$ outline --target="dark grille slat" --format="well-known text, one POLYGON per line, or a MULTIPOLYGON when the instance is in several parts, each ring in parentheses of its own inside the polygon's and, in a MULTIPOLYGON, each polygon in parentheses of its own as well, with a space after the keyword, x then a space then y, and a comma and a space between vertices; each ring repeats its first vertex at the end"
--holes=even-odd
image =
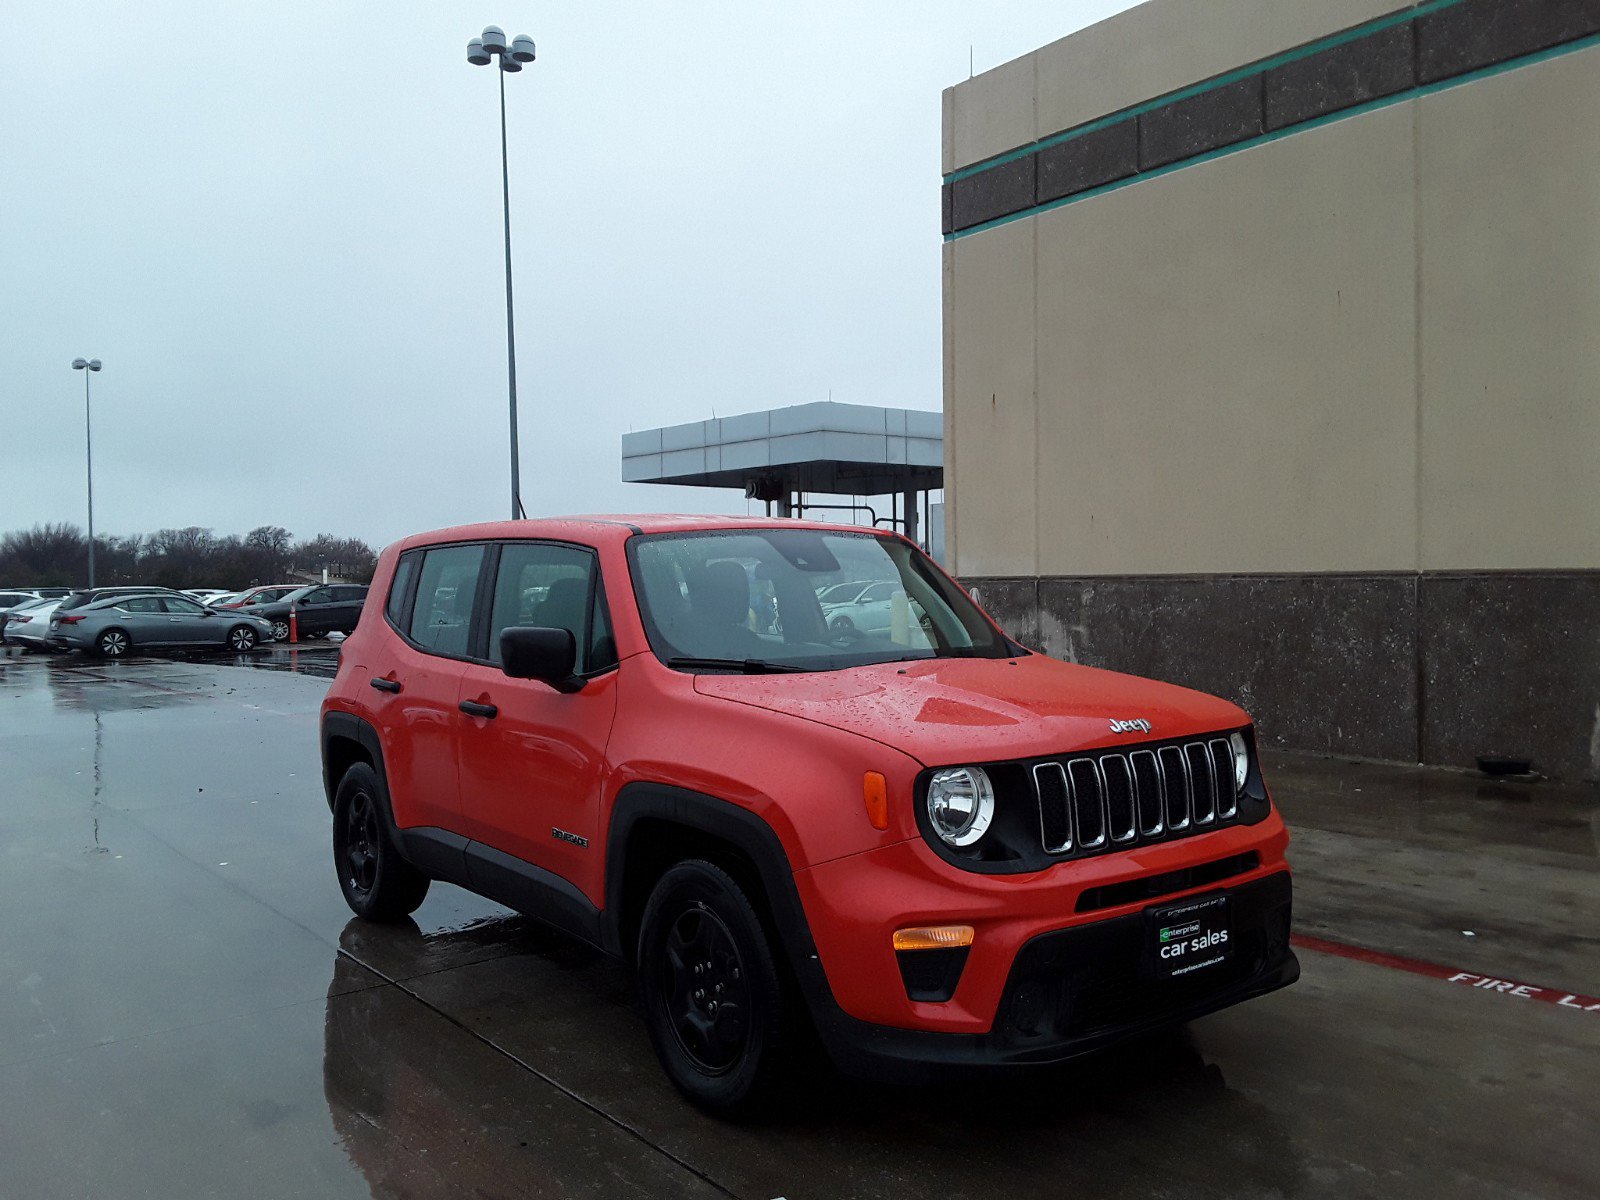
POLYGON ((1072 795, 1072 808, 1077 842, 1081 848, 1090 849, 1103 845, 1106 840, 1106 825, 1103 790, 1098 766, 1093 759, 1081 758, 1069 761, 1067 769, 1072 795))
POLYGON ((1217 816, 1219 821, 1231 820, 1237 813, 1238 792, 1235 784, 1234 757, 1232 747, 1227 739, 1213 739, 1209 744, 1218 782, 1219 797, 1217 816))
POLYGON ((1196 742, 1185 745, 1184 752, 1190 775, 1192 812, 1194 823, 1200 826, 1209 826, 1215 823, 1218 795, 1212 758, 1205 744, 1196 742))
POLYGON ((1070 851, 1073 847, 1067 778, 1064 768, 1059 763, 1045 763, 1034 767, 1034 775, 1040 803, 1041 831, 1044 849, 1051 854, 1070 851))
POLYGON ((1133 840, 1137 832, 1133 782, 1129 761, 1125 756, 1112 754, 1102 757, 1100 761, 1101 776, 1104 786, 1108 831, 1112 842, 1123 843, 1133 840))
POLYGON ((1143 750, 1130 754, 1130 763, 1134 778, 1140 834, 1145 837, 1159 836, 1165 829, 1165 804, 1160 767, 1153 751, 1143 750))
POLYGON ((1162 769, 1166 799, 1166 826, 1169 831, 1176 833, 1187 829, 1190 823, 1190 786, 1186 761, 1182 750, 1176 746, 1167 746, 1158 751, 1158 760, 1162 769))

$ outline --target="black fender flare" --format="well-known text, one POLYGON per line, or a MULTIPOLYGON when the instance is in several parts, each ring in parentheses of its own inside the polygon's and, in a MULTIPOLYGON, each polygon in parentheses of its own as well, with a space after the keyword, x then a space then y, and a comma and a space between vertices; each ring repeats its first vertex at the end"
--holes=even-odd
POLYGON ((630 962, 632 957, 621 938, 626 863, 630 839, 641 820, 652 819, 683 826, 731 844, 748 858, 759 874, 772 919, 793 972, 814 1015, 835 1006, 794 879, 793 868, 776 831, 755 812, 713 796, 661 783, 635 782, 621 788, 612 807, 606 848, 606 901, 601 932, 605 950, 630 962))
POLYGON ((382 747, 377 731, 368 721, 354 714, 333 710, 323 714, 320 730, 320 744, 323 780, 326 798, 331 812, 340 780, 332 777, 329 748, 331 740, 338 738, 354 741, 367 752, 382 785, 382 793, 378 798, 383 817, 390 831, 395 832, 396 828, 389 801, 388 784, 382 747))

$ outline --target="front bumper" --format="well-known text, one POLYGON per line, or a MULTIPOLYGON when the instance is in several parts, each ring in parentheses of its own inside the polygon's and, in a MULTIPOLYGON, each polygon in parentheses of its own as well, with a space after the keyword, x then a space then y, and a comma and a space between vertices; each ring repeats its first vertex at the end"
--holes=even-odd
POLYGON ((839 1007, 850 1016, 873 1024, 954 1033, 986 1033, 996 1021, 1007 979, 1025 944, 1041 935, 1095 924, 1142 911, 1159 896, 1161 902, 1204 890, 1238 887, 1275 872, 1287 872, 1288 833, 1275 810, 1256 825, 1235 825, 1192 836, 1064 862, 1031 874, 979 874, 950 865, 920 837, 798 870, 793 877, 828 988, 839 1007), (954 994, 945 1002, 913 1001, 906 992, 892 945, 893 932, 902 926, 964 924, 974 927, 975 938, 954 994), (1151 892, 1138 885, 1171 879, 1174 872, 1203 870, 1203 878, 1151 892), (1122 899, 1130 885, 1138 894, 1122 899))
POLYGON ((991 1028, 981 1033, 942 1032, 888 1026, 855 1019, 829 1003, 814 1012, 820 1032, 838 1066, 849 1073, 900 1082, 916 1082, 970 1070, 1036 1067, 1065 1061, 1148 1031, 1187 1021, 1294 983, 1300 967, 1290 947, 1291 885, 1288 870, 1281 869, 1241 884, 1213 889, 1228 894, 1234 949, 1228 961, 1201 977, 1160 980, 1148 968, 1149 924, 1143 910, 1040 934, 1025 942, 1012 963, 991 1028))

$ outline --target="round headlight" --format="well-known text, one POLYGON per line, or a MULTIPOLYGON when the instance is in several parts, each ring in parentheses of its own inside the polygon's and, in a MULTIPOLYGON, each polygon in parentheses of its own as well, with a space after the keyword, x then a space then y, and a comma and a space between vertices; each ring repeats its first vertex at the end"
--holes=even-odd
POLYGON ((930 780, 927 797, 927 812, 934 830, 943 841, 954 847, 967 847, 978 841, 988 829, 994 815, 994 791, 987 773, 977 766, 941 769, 930 780))
POLYGON ((1235 732, 1230 737, 1229 741, 1233 756, 1235 781, 1237 790, 1243 790, 1248 774, 1249 767, 1248 746, 1241 732, 1235 732))

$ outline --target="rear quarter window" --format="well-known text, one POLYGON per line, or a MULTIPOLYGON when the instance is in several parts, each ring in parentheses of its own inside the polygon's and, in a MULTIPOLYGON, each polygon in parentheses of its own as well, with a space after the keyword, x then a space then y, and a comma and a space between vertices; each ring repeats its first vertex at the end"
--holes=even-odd
POLYGON ((402 629, 406 628, 409 611, 411 586, 414 580, 421 555, 420 551, 412 551, 401 556, 397 565, 386 600, 385 612, 391 623, 402 629))

